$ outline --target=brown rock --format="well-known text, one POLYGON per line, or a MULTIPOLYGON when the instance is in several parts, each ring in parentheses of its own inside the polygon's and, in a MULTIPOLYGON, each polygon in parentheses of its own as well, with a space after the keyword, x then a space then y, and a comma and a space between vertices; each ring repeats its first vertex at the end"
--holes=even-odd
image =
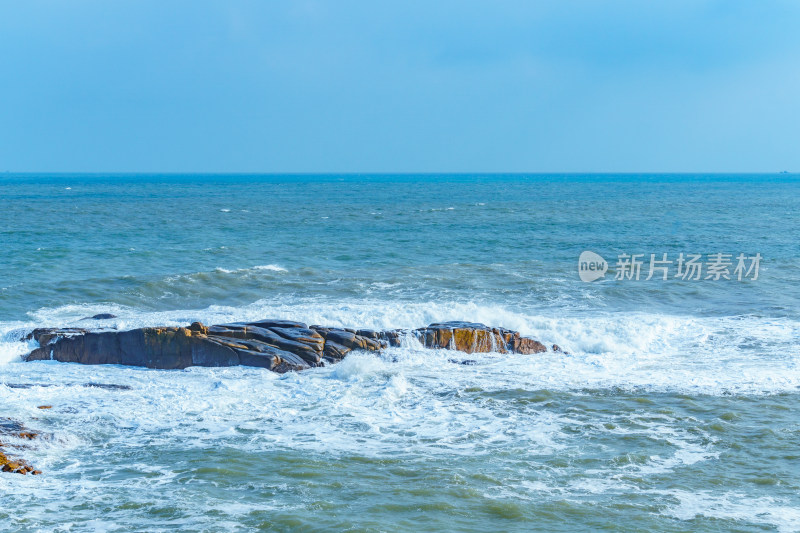
POLYGON ((36 470, 23 460, 10 458, 0 450, 0 472, 18 473, 24 475, 28 474, 37 475, 41 474, 41 471, 36 470))
POLYGON ((191 331, 204 334, 208 334, 208 329, 205 325, 200 322, 194 322, 187 328, 191 331))
MULTIPOLYGON (((22 459, 9 457, 3 450, 4 443, 0 442, 0 471, 5 472, 19 473, 24 475, 29 473, 35 475, 42 473, 35 469, 22 459)), ((37 432, 28 430, 20 423, 10 419, 2 418, 0 421, 0 435, 6 435, 12 437, 28 440, 32 440, 38 436, 37 432)), ((15 448, 24 448, 24 446, 15 446, 15 448)))
POLYGON ((522 354, 532 354, 539 353, 547 351, 546 347, 540 342, 530 338, 524 337, 520 337, 516 343, 514 347, 514 352, 522 354))
POLYGON ((467 353, 486 352, 492 352, 507 353, 508 349, 507 342, 501 330, 490 328, 480 323, 449 322, 432 324, 425 328, 414 330, 424 347, 459 350, 467 353))

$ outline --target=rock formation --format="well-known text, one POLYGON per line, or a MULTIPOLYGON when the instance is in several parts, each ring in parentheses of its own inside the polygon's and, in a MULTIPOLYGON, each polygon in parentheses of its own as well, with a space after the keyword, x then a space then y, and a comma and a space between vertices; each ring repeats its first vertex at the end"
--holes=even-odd
POLYGON ((28 336, 40 345, 25 358, 29 361, 50 360, 88 364, 118 364, 164 369, 180 369, 192 366, 228 366, 243 365, 267 368, 279 373, 338 362, 353 350, 378 351, 389 346, 398 346, 408 337, 417 339, 424 347, 457 350, 468 353, 489 352, 531 354, 547 351, 540 342, 503 328, 493 328, 477 323, 455 322, 438 323, 414 330, 377 331, 362 329, 333 328, 282 320, 263 320, 258 322, 224 324, 209 326, 196 322, 187 327, 152 327, 121 331, 107 329, 91 330, 80 328, 50 329, 36 329, 28 336))

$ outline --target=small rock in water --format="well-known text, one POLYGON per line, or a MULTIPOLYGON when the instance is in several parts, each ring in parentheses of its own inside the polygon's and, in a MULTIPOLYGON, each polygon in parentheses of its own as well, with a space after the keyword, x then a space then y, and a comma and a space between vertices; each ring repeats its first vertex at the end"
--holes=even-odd
POLYGON ((474 360, 462 360, 448 359, 448 362, 456 364, 459 364, 469 366, 476 365, 478 361, 474 360))
POLYGON ((91 317, 86 317, 80 320, 105 320, 110 319, 117 318, 117 316, 113 314, 107 313, 101 313, 95 315, 91 317))
POLYGON ((111 384, 90 382, 83 384, 84 387, 91 388, 97 388, 109 390, 130 390, 133 388, 127 385, 111 384))

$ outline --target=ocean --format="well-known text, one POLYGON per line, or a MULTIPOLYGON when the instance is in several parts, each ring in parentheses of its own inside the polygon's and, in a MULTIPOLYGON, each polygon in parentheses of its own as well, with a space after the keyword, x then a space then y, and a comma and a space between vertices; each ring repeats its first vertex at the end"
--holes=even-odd
POLYGON ((42 434, 21 452, 43 475, 0 474, 0 530, 17 531, 513 531, 799 531, 800 523, 800 349, 800 179, 794 175, 494 175, 105 175, 0 174, 0 418, 11 418, 42 434), (36 326, 87 326, 83 318, 99 313, 117 315, 104 323, 119 328, 281 318, 339 327, 414 328, 445 320, 466 320, 514 329, 566 351, 531 355, 469 354, 424 349, 414 342, 376 354, 354 353, 337 365, 280 375, 259 368, 193 368, 175 371, 20 360, 31 347, 21 339, 36 326), (594 282, 581 281, 578 258, 586 250, 605 259, 609 271, 594 282), (679 260, 700 255, 701 278, 681 277, 679 260), (624 263, 630 256, 641 261, 640 279, 624 263), (650 276, 651 256, 669 265, 650 276), (726 266, 717 280, 711 263, 726 266), (747 269, 736 271, 740 254, 747 269))

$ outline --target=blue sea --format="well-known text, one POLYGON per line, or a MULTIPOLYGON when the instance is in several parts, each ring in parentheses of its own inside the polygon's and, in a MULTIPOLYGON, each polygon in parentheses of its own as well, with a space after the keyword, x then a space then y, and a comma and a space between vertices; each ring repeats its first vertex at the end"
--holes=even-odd
POLYGON ((12 418, 43 435, 18 450, 42 476, 0 475, 0 530, 19 531, 532 531, 800 531, 800 316, 800 177, 793 175, 494 175, 222 175, 4 174, 0 176, 0 418, 12 418), (281 375, 257 368, 194 368, 178 371, 21 361, 32 345, 21 339, 36 326, 87 326, 83 318, 100 313, 117 315, 102 325, 119 328, 278 318, 342 327, 413 328, 444 320, 467 320, 513 329, 565 350, 534 355, 460 354, 408 344, 379 354, 354 353, 337 365, 281 375), (593 283, 580 280, 578 258, 586 250, 605 259, 609 270, 593 283), (679 276, 679 260, 700 255, 701 279, 679 276), (629 255, 641 260, 640 277, 623 275, 629 255), (650 277, 651 256, 672 262, 650 277), (724 259, 719 280, 709 270, 717 253, 724 259), (123 385, 124 389, 85 387, 87 383, 123 385), (740 254, 747 269, 736 272, 740 254))

